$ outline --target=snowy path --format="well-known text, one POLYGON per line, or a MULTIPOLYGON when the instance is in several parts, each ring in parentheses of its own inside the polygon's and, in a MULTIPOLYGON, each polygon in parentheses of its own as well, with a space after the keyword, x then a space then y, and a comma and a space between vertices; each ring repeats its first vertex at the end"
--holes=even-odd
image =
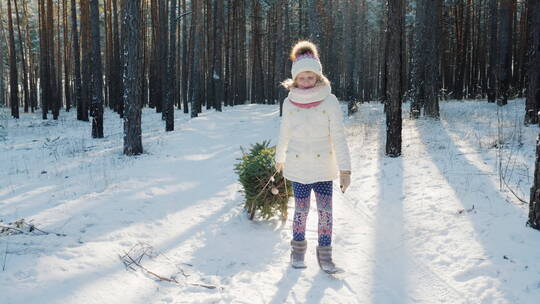
MULTIPOLYGON (((249 105, 226 109, 224 113, 207 112, 192 120, 177 111, 176 132, 165 134, 159 114, 145 109, 143 120, 145 154, 133 159, 121 155, 121 122, 107 111, 106 139, 90 140, 88 125, 74 120, 70 112, 57 123, 43 124, 38 117, 27 117, 9 126, 9 139, 0 149, 1 158, 0 219, 7 223, 25 217, 43 230, 65 233, 67 237, 47 236, 0 236, 0 263, 6 257, 6 270, 0 273, 0 303, 365 303, 537 303, 540 296, 540 233, 524 227, 528 208, 508 192, 499 190, 496 162, 496 127, 495 106, 482 102, 443 102, 441 122, 404 120, 402 158, 384 158, 384 118, 380 104, 362 104, 359 113, 346 123, 353 161, 353 180, 349 191, 343 195, 334 184, 334 245, 336 262, 349 271, 335 279, 319 271, 315 257, 317 222, 314 202, 308 220, 308 268, 300 272, 287 267, 291 221, 250 222, 242 211, 242 196, 233 169, 241 146, 276 137, 279 120, 276 106, 249 105), (143 260, 144 266, 164 276, 175 275, 181 284, 158 282, 142 272, 126 271, 118 256, 140 243, 152 246, 158 257, 143 260), (200 283, 220 286, 213 290, 188 284, 200 283)), ((518 128, 513 113, 522 110, 523 100, 516 100, 507 106, 505 135, 520 135, 524 148, 510 150, 513 173, 508 175, 519 193, 526 199, 533 168, 536 127, 518 128)))

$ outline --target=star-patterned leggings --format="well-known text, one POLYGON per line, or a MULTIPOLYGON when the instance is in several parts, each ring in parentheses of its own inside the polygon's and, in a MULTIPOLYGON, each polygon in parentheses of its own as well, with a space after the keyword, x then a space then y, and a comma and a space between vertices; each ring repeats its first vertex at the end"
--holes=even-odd
POLYGON ((318 214, 318 238, 319 246, 331 246, 332 226, 332 181, 325 181, 308 184, 304 184, 296 182, 292 182, 295 200, 295 212, 293 222, 293 239, 296 241, 301 241, 305 240, 305 234, 307 217, 309 212, 310 204, 311 190, 314 189, 317 204, 318 214))

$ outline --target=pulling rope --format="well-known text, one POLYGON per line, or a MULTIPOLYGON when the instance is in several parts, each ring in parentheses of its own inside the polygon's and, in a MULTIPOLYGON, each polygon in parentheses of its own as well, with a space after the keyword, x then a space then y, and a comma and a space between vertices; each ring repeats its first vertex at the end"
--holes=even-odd
MULTIPOLYGON (((266 189, 270 183, 271 182, 275 180, 274 177, 278 173, 277 169, 271 177, 270 177, 268 181, 257 195, 253 198, 250 210, 250 220, 253 220, 255 214, 256 208, 256 200, 266 189)), ((286 195, 287 193, 286 180, 287 179, 283 178, 285 185, 286 195)))

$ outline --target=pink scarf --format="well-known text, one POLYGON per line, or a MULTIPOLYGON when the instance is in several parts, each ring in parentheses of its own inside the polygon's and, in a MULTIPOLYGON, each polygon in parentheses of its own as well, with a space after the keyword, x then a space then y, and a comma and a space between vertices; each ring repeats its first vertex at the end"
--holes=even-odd
POLYGON ((323 85, 321 86, 317 86, 310 88, 294 88, 290 89, 288 96, 289 101, 294 105, 298 107, 306 109, 318 106, 319 104, 323 102, 326 97, 331 94, 331 87, 328 85, 323 85))
POLYGON ((321 102, 322 104, 322 99, 321 101, 311 102, 313 103, 308 103, 304 104, 295 102, 289 99, 290 102, 294 105, 301 108, 307 109, 318 106, 321 102))

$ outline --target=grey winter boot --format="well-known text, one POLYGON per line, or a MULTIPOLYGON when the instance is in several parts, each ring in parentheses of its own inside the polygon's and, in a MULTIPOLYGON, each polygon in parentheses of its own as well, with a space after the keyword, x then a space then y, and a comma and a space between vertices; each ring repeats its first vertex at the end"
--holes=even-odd
POLYGON ((307 247, 307 242, 306 240, 302 241, 299 241, 291 240, 291 264, 293 268, 300 269, 308 267, 305 265, 304 258, 307 247))
POLYGON ((331 274, 341 273, 345 271, 344 270, 336 266, 332 260, 332 247, 330 246, 317 246, 317 258, 320 268, 325 272, 331 274))

